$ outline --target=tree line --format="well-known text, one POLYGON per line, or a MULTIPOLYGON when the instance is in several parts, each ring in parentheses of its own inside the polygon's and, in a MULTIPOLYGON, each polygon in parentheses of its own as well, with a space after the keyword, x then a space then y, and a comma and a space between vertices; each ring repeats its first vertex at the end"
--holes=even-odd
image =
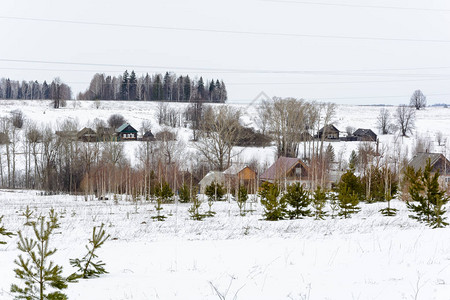
POLYGON ((205 80, 201 77, 197 80, 191 79, 188 75, 184 76, 177 76, 176 74, 167 72, 164 75, 160 74, 147 75, 138 77, 134 71, 130 73, 126 70, 123 74, 116 77, 98 73, 94 75, 87 90, 78 94, 77 97, 80 100, 128 100, 188 102, 194 100, 201 100, 206 102, 219 103, 224 103, 227 99, 227 90, 225 84, 222 80, 205 80))
POLYGON ((37 100, 64 99, 64 100, 72 98, 72 92, 70 86, 64 83, 59 78, 55 78, 49 85, 45 80, 41 84, 37 81, 22 81, 12 80, 8 78, 0 78, 0 99, 37 100))

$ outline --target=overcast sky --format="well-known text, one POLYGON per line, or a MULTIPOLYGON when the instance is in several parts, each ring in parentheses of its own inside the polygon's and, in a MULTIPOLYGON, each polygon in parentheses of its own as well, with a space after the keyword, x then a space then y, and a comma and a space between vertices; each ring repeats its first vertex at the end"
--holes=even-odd
POLYGON ((379 103, 392 104, 407 103, 414 90, 421 89, 428 98, 428 103, 450 102, 450 0, 391 0, 387 1, 305 0, 268 1, 252 0, 166 0, 162 1, 134 0, 123 1, 111 0, 1 1, 0 25, 3 30, 0 47, 0 76, 18 80, 50 80, 57 76, 70 85, 75 93, 87 88, 89 82, 95 72, 117 75, 133 68, 137 74, 172 71, 178 74, 223 79, 227 85, 230 102, 251 102, 262 90, 269 96, 292 97, 352 104, 368 104, 379 103), (20 60, 54 62, 64 62, 101 65, 73 65, 49 63, 13 62, 4 60, 20 60), (74 23, 49 22, 41 20, 66 20, 74 23), (104 23, 129 26, 97 25, 91 23, 104 23), (9 17, 42 19, 34 20, 13 19, 9 17))

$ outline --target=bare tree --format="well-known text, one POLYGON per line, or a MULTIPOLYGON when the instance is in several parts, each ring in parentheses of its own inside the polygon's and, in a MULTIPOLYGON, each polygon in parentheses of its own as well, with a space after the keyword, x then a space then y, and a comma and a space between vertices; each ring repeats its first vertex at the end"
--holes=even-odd
POLYGON ((122 115, 118 114, 114 114, 109 117, 107 122, 110 127, 115 129, 119 127, 125 123, 126 123, 126 121, 124 117, 122 115))
POLYGON ((405 105, 400 105, 397 109, 395 118, 399 129, 401 134, 401 136, 407 136, 408 133, 412 133, 413 128, 414 130, 415 122, 415 112, 414 107, 409 106, 405 105))
POLYGON ((11 120, 12 124, 15 128, 20 129, 23 127, 24 123, 24 117, 22 112, 20 109, 16 109, 16 110, 11 111, 11 120))
POLYGON ((410 105, 414 107, 418 110, 419 110, 426 107, 426 97, 422 92, 421 90, 416 90, 411 97, 410 101, 410 105))
POLYGON ((241 126, 239 122, 240 113, 237 109, 227 106, 221 106, 213 110, 213 111, 210 117, 204 120, 204 126, 202 126, 202 132, 199 140, 196 144, 196 147, 206 160, 217 169, 222 171, 230 166, 233 146, 238 138, 241 126))
POLYGON ((377 127, 379 130, 381 134, 386 135, 384 134, 389 134, 392 127, 391 118, 391 116, 389 110, 385 108, 381 108, 379 114, 377 118, 377 127))
POLYGON ((445 145, 445 141, 443 137, 443 133, 440 131, 439 130, 436 134, 436 141, 437 141, 439 146, 444 143, 445 145))

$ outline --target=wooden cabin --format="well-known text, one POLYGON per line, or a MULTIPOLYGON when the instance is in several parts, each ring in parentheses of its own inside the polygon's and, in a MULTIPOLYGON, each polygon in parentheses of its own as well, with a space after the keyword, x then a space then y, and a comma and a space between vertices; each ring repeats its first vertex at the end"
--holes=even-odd
POLYGON ((287 185, 298 182, 303 183, 309 184, 309 168, 301 159, 297 158, 279 157, 276 162, 269 167, 260 177, 260 181, 273 183, 277 182, 280 184, 287 184, 287 185))
POLYGON ((232 189, 237 189, 241 186, 245 186, 245 187, 250 195, 256 192, 256 181, 257 177, 255 171, 246 165, 240 164, 234 164, 223 172, 225 176, 226 187, 232 189))
POLYGON ((353 136, 357 137, 358 142, 359 141, 363 141, 376 142, 377 140, 377 135, 370 129, 366 129, 358 128, 353 134, 353 136))
POLYGON ((137 140, 137 130, 127 123, 125 123, 118 128, 117 128, 115 132, 116 132, 117 138, 119 141, 132 140, 137 140))
POLYGON ((318 138, 320 139, 325 138, 323 139, 335 140, 339 140, 339 136, 340 132, 334 125, 330 124, 325 126, 318 131, 318 138))

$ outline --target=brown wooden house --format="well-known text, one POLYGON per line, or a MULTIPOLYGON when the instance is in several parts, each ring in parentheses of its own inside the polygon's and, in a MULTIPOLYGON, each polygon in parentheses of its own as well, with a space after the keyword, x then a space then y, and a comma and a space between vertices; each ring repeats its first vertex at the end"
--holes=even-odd
POLYGON ((359 141, 363 141, 376 142, 377 140, 377 134, 376 134, 370 129, 366 129, 358 128, 353 134, 353 136, 357 137, 358 142, 359 141))
POLYGON ((412 167, 416 171, 420 170, 418 169, 424 170, 428 160, 430 160, 431 166, 431 173, 434 174, 439 171, 441 182, 442 183, 446 182, 447 186, 450 181, 450 162, 442 153, 438 153, 421 152, 417 154, 409 161, 408 166, 412 167))
POLYGON ((255 193, 256 189, 256 181, 257 177, 255 171, 246 165, 240 164, 234 164, 223 172, 225 176, 225 182, 227 187, 231 189, 237 189, 243 185, 247 190, 249 194, 255 193))
POLYGON ((95 131, 93 129, 85 127, 77 133, 77 138, 79 141, 88 142, 93 142, 97 141, 97 135, 95 131))
POLYGON ((309 184, 309 168, 301 159, 297 158, 279 157, 276 162, 267 169, 260 177, 261 181, 273 183, 277 182, 280 184, 289 184, 298 182, 303 183, 309 184))
POLYGON ((340 132, 334 125, 330 124, 325 126, 318 131, 318 138, 321 139, 323 138, 331 140, 339 140, 339 136, 340 132))

